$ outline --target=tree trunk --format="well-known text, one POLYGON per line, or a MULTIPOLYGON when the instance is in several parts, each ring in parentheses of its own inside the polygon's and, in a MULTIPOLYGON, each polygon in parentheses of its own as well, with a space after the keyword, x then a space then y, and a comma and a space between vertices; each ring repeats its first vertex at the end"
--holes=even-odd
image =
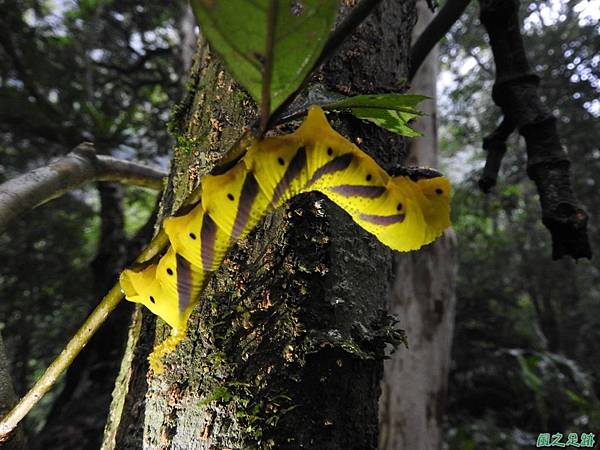
MULTIPOLYGON (((161 376, 149 373, 146 358, 153 345, 163 339, 168 329, 145 311, 137 310, 116 388, 103 443, 103 449, 161 448, 166 449, 263 448, 376 449, 378 434, 378 401, 385 344, 397 340, 398 333, 384 308, 391 286, 392 253, 353 223, 347 215, 317 194, 295 199, 289 206, 268 216, 249 237, 236 245, 220 269, 216 272, 190 320, 189 336, 167 360, 167 369, 161 376)), ((165 215, 177 205, 219 155, 228 149, 255 116, 250 101, 231 80, 200 37, 190 79, 191 89, 185 101, 176 109, 171 126, 177 141, 168 191, 162 202, 165 215)), ((356 32, 317 78, 329 88, 352 94, 393 90, 400 79, 406 79, 408 46, 415 15, 414 2, 386 0, 356 32)), ((334 123, 351 139, 361 138, 362 145, 387 169, 399 163, 405 155, 403 140, 376 127, 342 115, 334 123)))
MULTIPOLYGON (((454 233, 447 231, 443 237, 419 252, 395 255, 395 281, 389 305, 390 313, 399 317, 401 327, 405 330, 409 348, 397 350, 385 364, 384 377, 380 407, 380 450, 410 449, 415 450, 431 450, 441 448, 443 421, 455 310, 456 246, 454 233)), ((414 78, 411 91, 431 97, 422 108, 427 115, 417 121, 417 128, 425 135, 412 141, 409 150, 408 165, 437 167, 436 89, 438 56, 437 45, 426 59, 414 78)), ((413 38, 417 38, 431 19, 432 14, 425 0, 418 0, 419 19, 415 28, 413 38)))

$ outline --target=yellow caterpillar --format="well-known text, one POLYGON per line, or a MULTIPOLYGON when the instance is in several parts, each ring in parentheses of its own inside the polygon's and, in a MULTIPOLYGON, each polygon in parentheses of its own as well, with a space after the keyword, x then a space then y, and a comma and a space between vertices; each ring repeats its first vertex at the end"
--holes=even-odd
POLYGON ((369 156, 330 127, 321 108, 312 106, 303 124, 291 134, 254 141, 243 158, 224 174, 205 177, 202 181, 201 200, 184 214, 166 218, 163 225, 172 245, 158 262, 140 270, 128 269, 121 274, 120 283, 128 300, 143 304, 173 328, 171 337, 156 348, 150 358, 153 369, 160 372, 162 355, 171 351, 184 336, 188 319, 211 273, 218 268, 232 244, 249 233, 267 213, 298 194, 313 191, 321 192, 347 212, 355 222, 393 250, 402 251, 414 250, 433 241, 450 225, 449 214, 450 185, 445 177, 438 176, 414 181, 408 176, 390 176, 369 156))

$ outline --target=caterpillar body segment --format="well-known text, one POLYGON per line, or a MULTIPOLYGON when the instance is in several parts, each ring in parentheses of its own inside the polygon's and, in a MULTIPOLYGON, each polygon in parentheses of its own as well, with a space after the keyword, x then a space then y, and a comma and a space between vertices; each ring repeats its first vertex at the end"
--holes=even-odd
POLYGON ((205 177, 202 187, 202 203, 205 211, 209 211, 213 219, 222 232, 228 234, 232 243, 245 236, 261 219, 272 203, 260 187, 256 174, 252 167, 248 167, 246 160, 242 160, 223 175, 205 177))
POLYGON ((269 201, 271 206, 275 208, 302 192, 308 180, 307 161, 309 150, 299 137, 293 133, 289 135, 270 138, 254 142, 250 147, 244 159, 249 170, 254 174, 262 193, 269 201))
POLYGON ((202 289, 204 288, 205 272, 198 267, 193 265, 181 255, 176 253, 173 247, 170 247, 164 256, 160 259, 156 269, 156 278, 166 295, 177 300, 177 308, 179 315, 179 320, 186 321, 193 306, 197 301, 202 289))
POLYGON ((187 214, 168 218, 163 223, 165 231, 176 254, 183 256, 196 270, 200 270, 206 274, 214 271, 219 267, 229 247, 229 233, 220 228, 214 218, 216 214, 214 209, 205 209, 203 203, 199 202, 187 214))
POLYGON ((153 368, 160 371, 160 358, 173 349, 185 333, 187 321, 211 273, 219 267, 227 252, 237 240, 247 235, 267 213, 297 195, 307 192, 320 191, 347 212, 357 224, 394 250, 403 251, 415 250, 433 241, 450 225, 449 215, 450 184, 445 177, 434 175, 430 178, 414 180, 407 176, 390 176, 372 158, 330 127, 321 108, 311 107, 303 124, 294 133, 254 141, 243 158, 225 173, 205 177, 202 181, 201 201, 167 220, 162 223, 172 245, 158 263, 140 270, 128 269, 121 274, 121 285, 128 300, 143 304, 173 327, 172 337, 157 348, 150 358, 153 368))
POLYGON ((357 223, 373 234, 384 244, 398 251, 406 251, 415 250, 428 243, 425 239, 425 223, 418 195, 410 189, 406 188, 390 179, 386 186, 386 191, 378 202, 371 203, 362 211, 358 214, 356 219, 357 223))

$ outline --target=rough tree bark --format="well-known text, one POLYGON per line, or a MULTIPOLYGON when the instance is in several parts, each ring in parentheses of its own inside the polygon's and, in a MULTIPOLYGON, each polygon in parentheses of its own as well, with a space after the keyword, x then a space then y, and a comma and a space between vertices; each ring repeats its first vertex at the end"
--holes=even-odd
MULTIPOLYGON (((238 243, 210 283, 190 321, 188 337, 167 361, 167 370, 161 375, 149 373, 146 358, 153 345, 167 334, 166 326, 138 308, 133 322, 104 437, 103 449, 169 448, 174 449, 247 448, 273 448, 366 449, 378 447, 378 401, 385 343, 398 341, 399 334, 384 308, 391 284, 392 253, 352 223, 344 213, 317 194, 295 199, 288 207, 274 212, 246 239, 238 243)), ((191 90, 171 121, 177 141, 168 190, 163 200, 163 214, 171 213, 198 180, 240 135, 243 127, 255 119, 251 103, 225 72, 200 37, 190 78, 191 90)), ((385 0, 314 80, 346 94, 395 90, 407 75, 410 34, 415 17, 414 1, 385 0)), ((403 139, 349 117, 337 117, 335 123, 350 139, 360 139, 361 145, 388 169, 402 162, 405 152, 403 139)))
MULTIPOLYGON (((442 448, 442 432, 455 310, 456 246, 454 233, 450 229, 443 237, 419 252, 395 255, 395 284, 390 299, 389 312, 399 317, 401 327, 405 330, 408 343, 408 349, 401 348, 386 361, 380 406, 380 450, 410 449, 415 450, 432 450, 442 448)), ((409 148, 408 165, 437 167, 436 85, 438 68, 438 53, 436 45, 416 74, 410 90, 429 96, 432 100, 425 102, 422 108, 427 115, 417 121, 416 126, 425 135, 412 141, 409 148)), ((419 19, 413 33, 414 38, 419 37, 431 20, 432 14, 425 0, 419 0, 417 4, 419 19)))

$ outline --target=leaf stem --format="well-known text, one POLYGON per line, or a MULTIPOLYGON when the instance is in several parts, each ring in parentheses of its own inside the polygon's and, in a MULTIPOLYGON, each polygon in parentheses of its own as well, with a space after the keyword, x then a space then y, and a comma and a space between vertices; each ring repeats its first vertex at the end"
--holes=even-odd
POLYGON ((409 80, 412 80, 417 71, 433 47, 440 41, 462 14, 472 0, 447 0, 442 7, 418 38, 411 48, 410 55, 409 80))
POLYGON ((362 0, 359 4, 354 7, 346 17, 336 28, 331 34, 325 44, 319 56, 315 62, 312 68, 302 83, 274 112, 271 116, 265 128, 269 129, 275 124, 279 122, 280 117, 285 115, 287 109, 295 99, 297 95, 306 85, 312 74, 332 57, 338 50, 341 45, 352 33, 368 16, 382 0, 362 0))
POLYGON ((263 63, 263 77, 261 101, 260 134, 262 136, 266 132, 269 121, 270 107, 271 102, 270 93, 273 65, 273 59, 274 39, 277 11, 277 0, 271 0, 269 6, 267 21, 267 31, 266 40, 265 59, 263 63))

